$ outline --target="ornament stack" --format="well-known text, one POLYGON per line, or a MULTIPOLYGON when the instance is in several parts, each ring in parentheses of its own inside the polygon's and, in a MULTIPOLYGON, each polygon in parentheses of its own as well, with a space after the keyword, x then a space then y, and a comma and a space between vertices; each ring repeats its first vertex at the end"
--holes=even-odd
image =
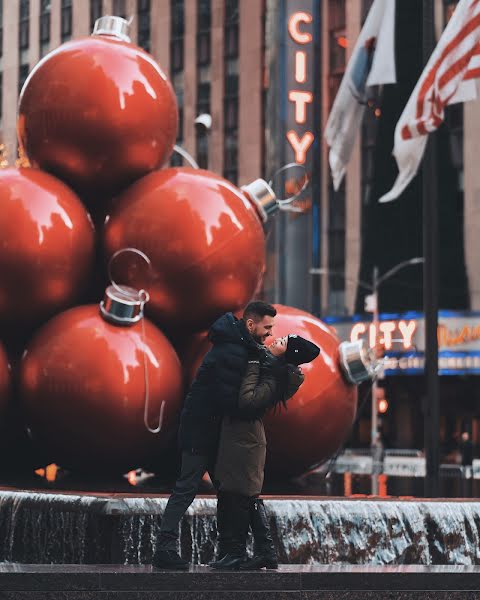
MULTIPOLYGON (((166 167, 175 143, 178 117, 175 95, 164 73, 149 54, 129 42, 127 22, 119 17, 101 17, 90 37, 67 42, 40 61, 29 75, 20 95, 17 126, 20 151, 31 167, 0 169, 0 336, 7 353, 0 348, 0 420, 12 406, 35 447, 52 462, 74 472, 108 478, 147 465, 161 475, 170 471, 184 392, 209 345, 205 333, 214 320, 229 310, 238 314, 260 288, 265 267, 265 240, 262 225, 275 203, 274 193, 261 179, 242 189, 206 170, 166 167), (106 291, 102 303, 98 293, 98 281, 106 291)), ((280 306, 275 335, 298 332, 321 346, 321 357, 305 370, 307 380, 287 413, 268 421, 272 473, 281 477, 297 475, 337 450, 352 424, 356 407, 356 388, 342 379, 338 358, 338 339, 315 317, 294 309, 280 306), (285 439, 294 440, 294 446, 285 447, 285 439)), ((7 451, 13 456, 19 449, 10 446, 7 451)))

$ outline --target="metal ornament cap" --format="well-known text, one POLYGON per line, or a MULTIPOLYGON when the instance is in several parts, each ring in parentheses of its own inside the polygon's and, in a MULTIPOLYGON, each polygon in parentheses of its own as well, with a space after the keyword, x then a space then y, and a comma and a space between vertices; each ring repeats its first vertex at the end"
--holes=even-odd
POLYGON ((352 342, 342 342, 339 347, 339 353, 341 369, 347 381, 352 384, 357 385, 365 381, 372 380, 376 377, 378 370, 380 364, 373 351, 369 348, 364 340, 352 342))
POLYGON ((131 287, 127 286, 110 285, 106 288, 104 299, 100 304, 100 311, 102 316, 105 320, 114 324, 127 326, 139 322, 143 317, 144 304, 149 300, 148 293, 143 290, 139 291, 131 287))
POLYGON ((96 20, 92 35, 107 35, 126 42, 132 42, 128 34, 129 26, 129 22, 121 17, 106 15, 108 16, 103 16, 96 20))
POLYGON ((277 202, 277 198, 275 193, 271 186, 263 179, 259 178, 241 188, 254 203, 258 211, 263 222, 267 222, 269 215, 277 211, 279 207, 277 202))

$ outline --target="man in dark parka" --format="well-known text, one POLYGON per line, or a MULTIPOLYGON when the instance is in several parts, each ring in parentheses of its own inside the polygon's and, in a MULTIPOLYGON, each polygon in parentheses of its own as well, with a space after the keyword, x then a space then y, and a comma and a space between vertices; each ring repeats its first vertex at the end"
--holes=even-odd
POLYGON ((165 510, 152 564, 159 568, 188 569, 188 563, 177 554, 178 530, 180 521, 195 497, 204 474, 208 472, 214 484, 214 469, 222 419, 224 415, 241 416, 242 412, 238 405, 240 387, 247 367, 249 356, 268 352, 263 345, 272 332, 276 309, 265 302, 252 302, 246 308, 242 319, 238 319, 230 312, 219 318, 210 329, 209 338, 213 345, 200 366, 185 401, 180 421, 179 443, 182 453, 181 472, 165 510))

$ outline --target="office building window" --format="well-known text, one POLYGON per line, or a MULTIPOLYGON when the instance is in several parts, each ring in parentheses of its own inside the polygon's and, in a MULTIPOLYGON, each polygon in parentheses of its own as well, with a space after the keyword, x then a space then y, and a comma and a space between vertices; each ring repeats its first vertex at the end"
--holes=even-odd
MULTIPOLYGON (((197 0, 197 35, 196 39, 197 89, 196 115, 206 114, 210 114, 210 73, 211 51, 211 0, 197 0)), ((208 130, 203 126, 197 126, 196 131, 196 160, 201 168, 208 168, 209 149, 208 130)))
POLYGON ((3 56, 3 0, 0 0, 0 57, 3 56))
MULTIPOLYGON (((178 124, 176 144, 181 147, 183 143, 184 131, 184 86, 183 71, 172 75, 172 84, 176 93, 178 112, 178 124)), ((178 152, 174 152, 170 160, 171 166, 181 166, 183 163, 183 158, 178 152)))
POLYGON ((150 40, 151 33, 150 0, 138 0, 137 8, 138 26, 138 45, 148 52, 150 51, 151 39, 150 40))
POLYGON ((170 70, 172 74, 179 72, 183 70, 184 62, 184 4, 183 0, 171 0, 170 6, 171 16, 170 45, 170 70))
MULTIPOLYGON (((329 175, 328 198, 328 269, 330 273, 328 279, 329 283, 328 290, 328 311, 332 314, 345 314, 345 248, 346 234, 345 229, 346 217, 345 212, 346 208, 345 183, 344 181, 338 191, 334 191, 332 181, 329 175)), ((347 41, 345 32, 346 28, 346 21, 345 0, 331 0, 328 13, 329 65, 328 82, 329 104, 331 108, 345 70, 347 41)))
POLYGON ((328 269, 330 273, 329 278, 328 307, 328 313, 341 315, 346 313, 345 300, 345 281, 344 277, 345 269, 345 186, 344 182, 336 193, 334 190, 332 182, 330 180, 329 187, 329 216, 328 239, 328 269))
MULTIPOLYGON (((457 188, 460 195, 462 195, 464 190, 464 158, 463 154, 464 136, 464 129, 463 125, 464 119, 464 105, 460 102, 446 107, 445 114, 445 122, 449 132, 450 157, 454 168, 457 172, 458 182, 457 188)), ((444 0, 444 28, 448 24, 459 1, 448 0, 444 0)))
POLYGON ((126 1, 124 0, 113 0, 112 10, 113 14, 114 15, 126 19, 126 1))
POLYGON ((19 68, 18 94, 19 92, 19 95, 27 78, 29 73, 29 65, 27 64, 21 64, 19 68))
POLYGON ((20 0, 19 11, 19 50, 26 50, 29 46, 29 21, 30 5, 29 0, 20 0))
POLYGON ((329 75, 328 79, 329 93, 329 104, 331 108, 341 82, 345 69, 347 41, 346 36, 346 25, 345 0, 333 0, 329 6, 329 75))
POLYGON ((184 0, 171 0, 170 4, 171 24, 171 37, 184 37, 184 0))
MULTIPOLYGON (((184 134, 184 126, 183 122, 184 112, 184 80, 183 76, 184 58, 184 0, 170 0, 170 70, 172 82, 177 98, 178 114, 178 118, 177 145, 182 146, 184 134)), ((178 153, 174 153, 171 158, 170 163, 173 166, 179 166, 183 164, 183 159, 178 153)))
POLYGON ((238 102, 239 86, 238 63, 238 38, 239 16, 239 0, 226 0, 225 7, 224 36, 225 41, 224 48, 224 174, 225 178, 236 184, 238 179, 238 102))
POLYGON ((39 29, 40 57, 43 57, 49 50, 51 30, 51 21, 50 12, 51 8, 50 4, 51 0, 41 0, 40 6, 39 29))
POLYGON ((62 43, 70 39, 72 34, 72 0, 62 0, 61 5, 61 37, 62 43))
POLYGON ((238 58, 239 46, 239 11, 238 0, 227 0, 225 9, 226 11, 225 15, 224 48, 224 56, 226 59, 233 58, 238 58))
POLYGON ((102 0, 90 0, 90 30, 93 31, 95 23, 102 15, 102 0))
POLYGON ((210 63, 211 41, 211 0, 197 0, 197 66, 206 65, 210 63))

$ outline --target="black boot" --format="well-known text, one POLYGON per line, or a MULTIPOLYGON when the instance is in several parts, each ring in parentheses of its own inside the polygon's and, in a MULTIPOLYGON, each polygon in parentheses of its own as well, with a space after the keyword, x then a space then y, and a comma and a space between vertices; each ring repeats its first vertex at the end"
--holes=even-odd
POLYGON ((249 497, 238 494, 228 493, 228 522, 231 533, 231 542, 229 552, 220 560, 211 567, 218 570, 222 569, 237 570, 246 559, 246 544, 250 520, 249 506, 251 501, 249 497))
POLYGON ((160 533, 157 543, 156 549, 152 559, 152 566, 159 569, 182 570, 188 570, 189 566, 189 562, 181 558, 175 549, 176 547, 177 537, 169 535, 165 533, 160 533))
POLYGON ((278 560, 270 529, 268 516, 264 505, 263 500, 256 498, 250 507, 250 523, 254 539, 254 555, 251 559, 244 562, 239 568, 243 570, 252 570, 265 568, 270 569, 278 569, 278 560))
POLYGON ((217 563, 226 555, 230 552, 231 546, 231 531, 228 517, 229 513, 229 508, 228 495, 223 492, 219 491, 217 495, 217 547, 216 560, 209 563, 209 567, 216 568, 217 563))

